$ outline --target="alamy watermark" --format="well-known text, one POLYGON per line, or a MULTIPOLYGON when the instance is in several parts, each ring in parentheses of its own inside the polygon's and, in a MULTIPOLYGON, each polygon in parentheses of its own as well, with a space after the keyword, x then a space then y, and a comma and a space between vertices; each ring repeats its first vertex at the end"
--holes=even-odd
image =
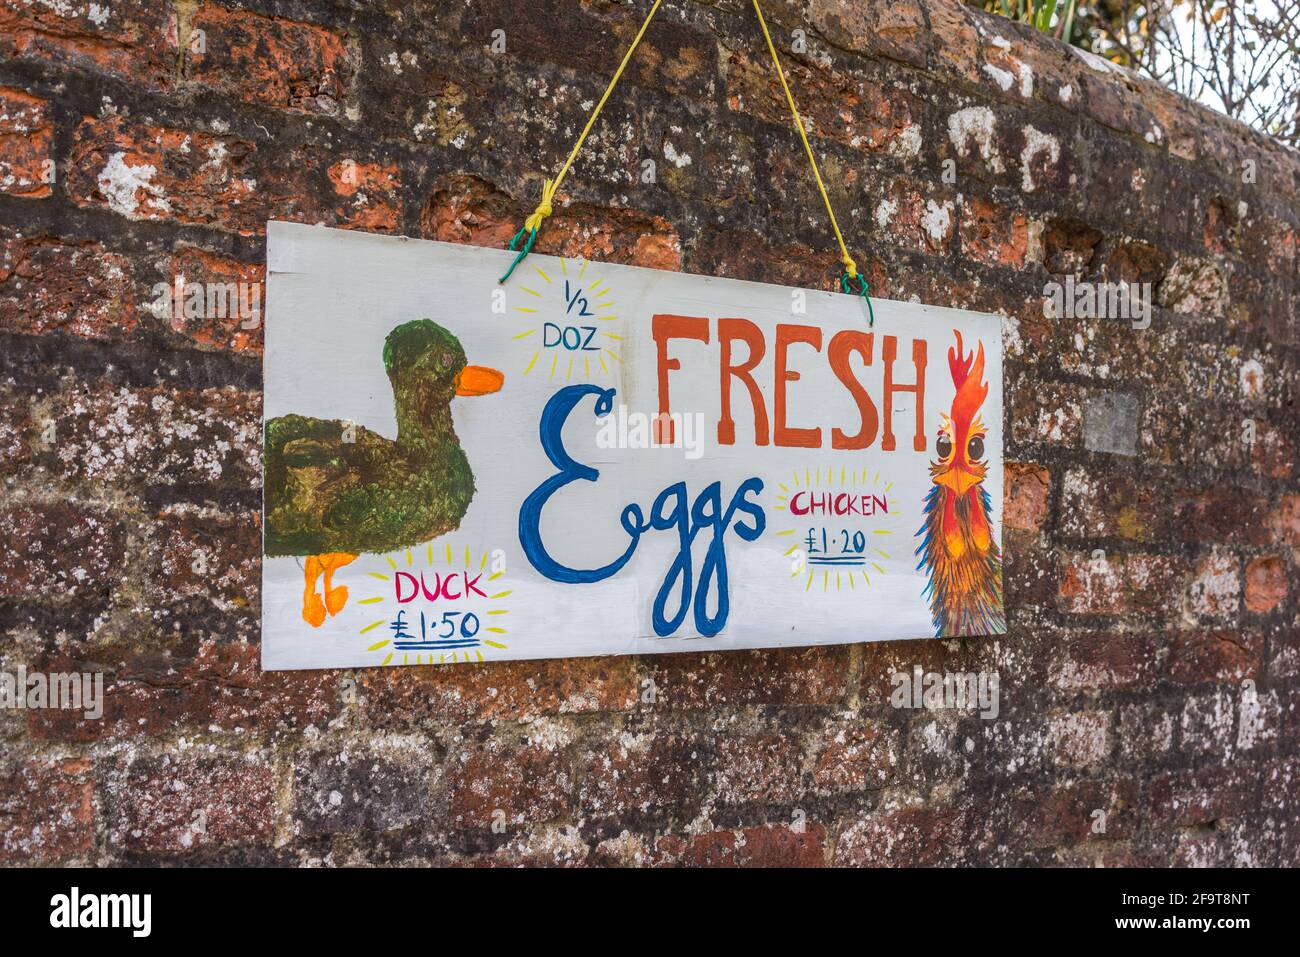
POLYGON ((1118 283, 1078 281, 1070 274, 1063 283, 1049 282, 1044 286, 1044 316, 1049 318, 1068 319, 1112 319, 1130 321, 1134 329, 1145 329, 1150 326, 1153 291, 1150 282, 1129 283, 1122 280, 1118 283))
POLYGON ((239 319, 241 328, 246 330, 259 329, 262 311, 263 291, 261 282, 185 282, 181 276, 173 283, 156 283, 152 289, 151 310, 156 317, 178 320, 187 319, 239 319))
POLYGON ((29 672, 25 666, 19 666, 15 673, 0 671, 0 708, 16 710, 61 710, 82 711, 85 719, 98 720, 103 716, 103 673, 53 673, 29 672))
POLYGON ((978 710, 980 717, 986 720, 997 719, 1000 708, 999 674, 995 672, 963 673, 924 672, 919 664, 910 671, 895 672, 890 679, 894 688, 890 700, 892 707, 931 710, 978 710))
POLYGON ((631 411, 624 405, 620 405, 601 420, 596 437, 596 447, 603 449, 634 449, 667 448, 683 449, 685 458, 691 460, 702 458, 704 450, 705 417, 703 413, 646 413, 631 411))

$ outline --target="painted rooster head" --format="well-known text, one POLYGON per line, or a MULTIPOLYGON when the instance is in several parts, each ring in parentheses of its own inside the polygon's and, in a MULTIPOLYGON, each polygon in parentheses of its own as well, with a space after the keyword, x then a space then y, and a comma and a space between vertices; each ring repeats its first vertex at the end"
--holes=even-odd
POLYGON ((981 342, 976 353, 964 354, 960 331, 956 333, 956 347, 948 350, 949 366, 956 391, 949 414, 942 416, 935 447, 939 459, 931 463, 931 475, 934 483, 945 487, 958 497, 984 481, 988 464, 984 461, 986 429, 978 414, 988 393, 988 385, 984 380, 985 355, 981 342))
POLYGON ((960 333, 956 333, 956 347, 948 351, 949 364, 956 392, 948 415, 943 415, 935 447, 938 458, 929 466, 933 484, 925 497, 924 522, 917 534, 922 540, 916 551, 921 558, 917 568, 927 572, 928 581, 923 593, 929 598, 936 635, 977 635, 1005 633, 1006 626, 1002 595, 1002 564, 1000 548, 991 531, 992 506, 983 484, 988 473, 985 451, 986 430, 978 415, 990 388, 984 380, 985 354, 981 343, 974 354, 965 354, 960 333))

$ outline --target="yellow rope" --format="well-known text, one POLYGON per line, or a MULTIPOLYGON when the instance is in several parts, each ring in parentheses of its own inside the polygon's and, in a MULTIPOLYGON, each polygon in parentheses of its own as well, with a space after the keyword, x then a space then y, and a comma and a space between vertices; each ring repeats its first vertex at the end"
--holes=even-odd
MULTIPOLYGON (((544 220, 553 213, 552 201, 607 101, 615 88, 663 0, 655 1, 600 99, 592 111, 585 126, 555 179, 545 179, 540 202, 510 242, 509 249, 514 252, 522 240, 523 246, 499 282, 504 283, 533 246, 544 220)), ((860 288, 856 293, 865 299, 874 325, 874 315, 865 279, 861 277, 845 243, 813 152, 758 1, 753 0, 753 6, 793 117, 794 125, 800 136, 839 246, 846 274, 840 279, 844 293, 853 293, 850 280, 858 279, 860 288)))
POLYGON ((526 220, 523 228, 511 243, 510 248, 514 249, 517 241, 527 232, 528 241, 500 282, 505 282, 517 264, 529 251, 544 220, 552 214, 552 200, 590 132, 603 107, 616 86, 663 0, 655 0, 653 5, 599 101, 596 105, 564 164, 555 178, 545 180, 540 201, 534 211, 526 220))
POLYGON ((790 90, 758 1, 753 0, 753 5, 793 117, 795 127, 799 134, 811 165, 813 174, 827 210, 830 221, 840 248, 844 266, 849 278, 857 278, 857 267, 846 246, 828 195, 822 179, 801 118, 790 90))

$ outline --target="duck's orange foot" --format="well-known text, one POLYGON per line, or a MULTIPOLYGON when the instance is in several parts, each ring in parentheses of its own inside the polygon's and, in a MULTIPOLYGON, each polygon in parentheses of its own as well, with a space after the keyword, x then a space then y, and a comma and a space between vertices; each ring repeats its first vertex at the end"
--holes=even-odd
POLYGON ((326 619, 326 607, 319 595, 313 591, 304 596, 302 615, 303 619, 313 627, 319 627, 326 619))
POLYGON ((345 607, 349 594, 346 586, 332 586, 332 576, 334 571, 354 561, 358 555, 346 553, 329 553, 319 556, 324 572, 324 604, 330 616, 336 615, 345 607))
POLYGON ((316 583, 322 572, 323 568, 320 559, 316 556, 307 556, 304 566, 304 587, 302 616, 305 621, 313 627, 318 627, 324 622, 326 615, 326 608, 316 590, 316 583))

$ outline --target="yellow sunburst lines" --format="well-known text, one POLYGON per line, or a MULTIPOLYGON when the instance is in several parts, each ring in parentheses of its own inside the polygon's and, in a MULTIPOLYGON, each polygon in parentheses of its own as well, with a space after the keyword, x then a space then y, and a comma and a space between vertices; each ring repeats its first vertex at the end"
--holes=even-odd
MULTIPOLYGON (((771 535, 795 540, 793 545, 781 545, 783 559, 797 556, 801 549, 808 549, 807 562, 796 559, 790 577, 796 580, 802 577, 804 590, 811 591, 820 574, 821 592, 828 593, 833 582, 836 591, 855 590, 859 575, 866 586, 872 586, 871 574, 886 575, 888 571, 881 561, 887 563, 893 560, 885 540, 897 531, 892 527, 862 528, 863 524, 875 521, 890 521, 897 510, 886 494, 893 486, 893 481, 881 486, 881 471, 844 465, 809 466, 793 469, 788 480, 773 482, 779 492, 771 509, 791 513, 790 506, 795 494, 819 494, 818 489, 859 487, 863 491, 850 493, 853 498, 861 494, 864 514, 849 513, 839 516, 818 509, 816 516, 806 511, 798 520, 808 520, 810 528, 787 527, 771 528, 771 535), (866 509, 868 497, 875 501, 874 515, 866 509)), ((842 493, 836 493, 837 503, 842 493)))
POLYGON ((613 292, 605 276, 585 277, 590 263, 586 260, 560 258, 558 274, 551 272, 552 266, 532 265, 537 281, 519 286, 530 298, 523 304, 512 306, 512 310, 527 328, 521 328, 510 336, 511 341, 524 343, 527 351, 522 353, 524 377, 536 371, 544 371, 548 382, 594 381, 614 374, 609 359, 622 363, 622 336, 612 332, 596 332, 596 327, 619 319, 613 292), (547 353, 553 356, 550 364, 543 362, 547 353), (559 360, 566 355, 569 360, 562 365, 559 360))
MULTIPOLYGON (((498 624, 511 610, 499 603, 513 593, 511 588, 501 589, 485 599, 476 586, 463 588, 464 594, 454 599, 445 598, 430 600, 428 591, 439 588, 438 584, 426 580, 423 569, 434 570, 434 547, 431 541, 424 550, 424 568, 418 567, 415 553, 410 548, 401 552, 412 572, 397 573, 420 581, 413 605, 397 601, 402 585, 401 580, 379 572, 367 572, 368 577, 394 585, 381 593, 357 599, 356 605, 392 605, 394 610, 385 617, 373 620, 358 629, 361 636, 386 626, 393 634, 365 645, 365 651, 383 655, 380 666, 396 663, 423 665, 486 660, 482 648, 508 650, 508 645, 497 639, 487 638, 487 632, 499 637, 508 634, 509 629, 498 624), (400 652, 401 661, 394 662, 400 652)), ((451 582, 450 574, 472 576, 475 570, 487 575, 492 552, 486 549, 478 553, 467 543, 462 548, 447 540, 439 556, 438 573, 451 582), (444 558, 449 571, 442 571, 444 558)), ((503 569, 486 576, 486 582, 498 581, 506 574, 503 569)), ((392 555, 383 555, 384 559, 396 573, 399 565, 392 555)))

